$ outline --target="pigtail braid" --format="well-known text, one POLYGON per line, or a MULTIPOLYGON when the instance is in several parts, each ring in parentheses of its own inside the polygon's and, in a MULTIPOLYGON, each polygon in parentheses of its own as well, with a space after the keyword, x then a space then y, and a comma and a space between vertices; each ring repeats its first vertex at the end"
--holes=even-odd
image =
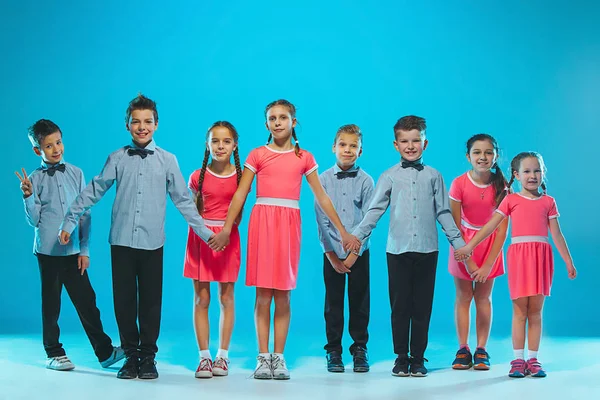
POLYGON ((199 213, 202 214, 204 210, 204 205, 202 191, 203 182, 204 180, 210 154, 210 150, 206 149, 204 155, 204 157, 200 173, 198 184, 198 190, 196 198, 196 205, 199 213))
POLYGON ((295 130, 295 128, 292 128, 292 136, 295 142, 294 149, 295 147, 295 154, 297 157, 301 157, 301 151, 295 130))

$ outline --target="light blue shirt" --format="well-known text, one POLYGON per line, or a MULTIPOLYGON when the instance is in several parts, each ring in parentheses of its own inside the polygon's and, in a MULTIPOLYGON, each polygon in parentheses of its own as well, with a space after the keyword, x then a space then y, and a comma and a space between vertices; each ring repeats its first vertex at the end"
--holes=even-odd
POLYGON ((433 168, 425 165, 423 170, 419 171, 413 168, 403 168, 399 163, 383 173, 378 180, 373 198, 363 220, 353 233, 362 241, 369 236, 379 220, 391 203, 391 211, 386 252, 393 254, 401 254, 407 252, 429 253, 438 250, 438 238, 436 220, 441 226, 447 238, 455 249, 466 245, 455 223, 450 210, 449 199, 441 174, 433 168))
MULTIPOLYGON (((322 173, 319 177, 324 188, 331 199, 344 227, 350 232, 355 229, 362 220, 373 195, 374 181, 366 172, 356 166, 346 171, 342 171, 337 164, 322 173)), ((315 211, 317 218, 317 223, 320 242, 324 252, 334 251, 338 258, 345 259, 350 253, 344 250, 341 241, 341 235, 325 214, 319 205, 315 201, 315 211)), ((363 242, 360 255, 369 248, 369 243, 368 239, 363 242)))
POLYGON ((188 190, 175 156, 159 147, 152 140, 145 149, 155 152, 143 158, 138 155, 128 155, 128 149, 137 147, 133 143, 110 154, 101 173, 93 179, 71 205, 60 229, 71 232, 74 228, 80 215, 97 203, 116 181, 116 193, 113 205, 109 240, 109 244, 147 250, 153 250, 164 246, 165 233, 166 196, 169 195, 174 204, 194 231, 206 242, 214 234, 205 225, 188 190))
POLYGON ((28 176, 33 188, 33 194, 23 199, 27 221, 34 229, 34 244, 33 248, 34 254, 40 254, 52 256, 67 256, 77 254, 84 256, 89 256, 89 240, 91 228, 91 215, 89 211, 83 214, 78 223, 73 226, 72 240, 66 245, 60 245, 58 238, 59 228, 70 204, 85 187, 85 178, 81 169, 63 160, 59 164, 65 164, 65 172, 57 171, 51 177, 46 171, 49 166, 44 162, 28 176))

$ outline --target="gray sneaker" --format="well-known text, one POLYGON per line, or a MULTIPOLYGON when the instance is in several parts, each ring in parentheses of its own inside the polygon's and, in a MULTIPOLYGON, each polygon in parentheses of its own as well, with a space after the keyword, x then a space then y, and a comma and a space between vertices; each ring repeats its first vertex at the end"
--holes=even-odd
POLYGON ((102 368, 107 368, 111 366, 121 360, 125 358, 125 354, 124 350, 120 347, 113 347, 113 350, 110 356, 105 360, 100 362, 102 368))
POLYGON ((273 379, 273 373, 271 367, 271 357, 266 357, 258 354, 257 359, 257 365, 253 375, 255 379, 273 379))
POLYGON ((62 371, 66 371, 73 370, 75 367, 73 363, 69 359, 66 355, 62 355, 64 356, 52 357, 47 359, 46 364, 46 368, 54 370, 62 371))
POLYGON ((271 354, 271 366, 273 373, 273 379, 280 380, 286 380, 290 379, 290 373, 286 365, 284 358, 274 354, 271 354))

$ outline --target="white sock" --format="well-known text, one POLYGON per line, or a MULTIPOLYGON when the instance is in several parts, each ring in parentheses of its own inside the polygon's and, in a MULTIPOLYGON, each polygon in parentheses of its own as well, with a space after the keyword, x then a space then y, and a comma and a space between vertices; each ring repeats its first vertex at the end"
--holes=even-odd
POLYGON ((537 360, 538 351, 528 350, 528 355, 529 359, 536 358, 537 360))
POLYGON ((524 359, 524 349, 514 349, 514 355, 515 359, 524 359))
POLYGON ((283 353, 273 353, 273 356, 278 356, 281 360, 285 360, 284 359, 283 353))
POLYGON ((261 356, 269 360, 271 359, 271 354, 269 353, 259 353, 259 356, 261 356))
POLYGON ((224 359, 228 359, 228 350, 223 349, 219 348, 216 356, 217 358, 220 357, 224 359))
POLYGON ((210 350, 206 349, 208 350, 201 350, 199 351, 200 355, 200 358, 206 358, 212 360, 212 359, 211 355, 210 350))

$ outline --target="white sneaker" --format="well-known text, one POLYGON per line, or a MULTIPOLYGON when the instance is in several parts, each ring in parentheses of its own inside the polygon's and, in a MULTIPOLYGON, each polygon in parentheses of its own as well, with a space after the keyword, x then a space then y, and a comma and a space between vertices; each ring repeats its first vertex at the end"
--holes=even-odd
POLYGON ((199 365, 195 373, 195 377, 198 378, 212 378, 213 374, 213 366, 212 362, 213 361, 208 358, 202 358, 200 361, 199 365))
POLYGON ((290 379, 290 373, 286 365, 284 358, 274 354, 271 354, 271 366, 273 375, 273 379, 280 380, 286 380, 290 379))
POLYGON ((255 379, 272 379, 273 375, 271 367, 271 358, 259 355, 257 357, 257 365, 253 375, 255 379))
POLYGON ((216 357, 213 364, 213 368, 212 372, 214 376, 227 376, 228 374, 228 370, 229 360, 221 357, 216 357))
POLYGON ((66 371, 73 370, 75 367, 73 363, 69 359, 66 355, 61 356, 48 358, 46 362, 46 368, 54 370, 62 371, 66 371))

